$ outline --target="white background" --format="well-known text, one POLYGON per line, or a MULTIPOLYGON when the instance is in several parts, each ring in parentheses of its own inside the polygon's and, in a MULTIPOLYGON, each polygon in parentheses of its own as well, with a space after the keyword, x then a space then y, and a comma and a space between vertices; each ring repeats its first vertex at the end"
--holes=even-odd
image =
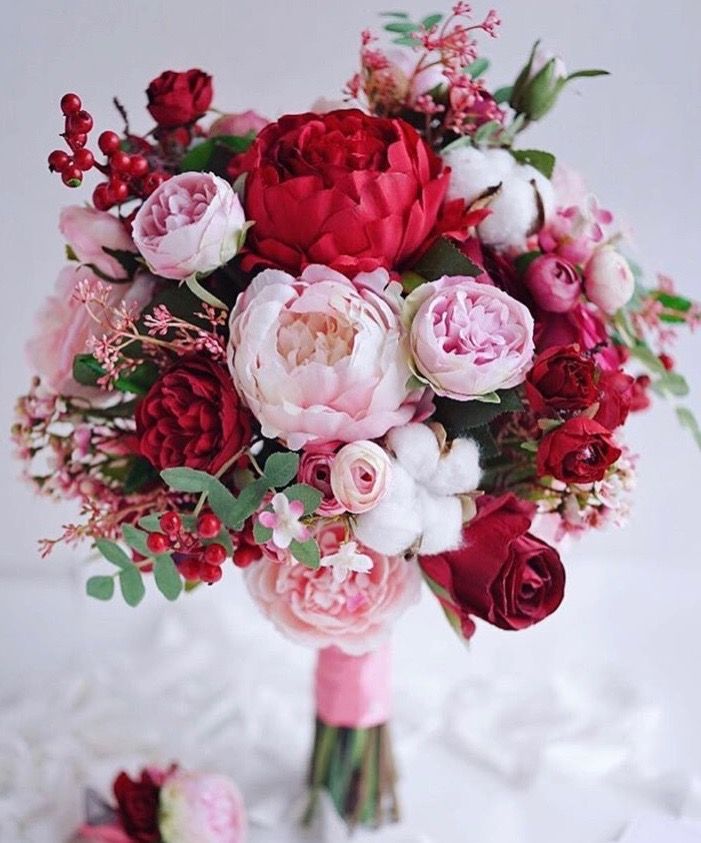
MULTIPOLYGON (((0 37, 2 202, 1 251, 4 262, 0 429, 10 428, 13 396, 25 390, 29 375, 22 352, 35 309, 49 291, 62 261, 62 244, 55 226, 60 205, 89 198, 87 191, 71 193, 46 171, 45 160, 62 128, 58 100, 67 89, 79 92, 100 130, 120 126, 109 100, 116 93, 127 106, 135 129, 148 128, 143 89, 164 68, 202 67, 215 76, 216 106, 227 111, 254 108, 268 116, 303 110, 319 95, 335 98, 357 63, 358 33, 389 5, 384 0, 297 2, 258 0, 142 2, 42 2, 27 0, 4 9, 0 37)), ((421 696, 422 679, 441 653, 439 690, 477 671, 493 675, 534 674, 541 683, 562 671, 613 671, 657 707, 670 730, 666 742, 679 770, 701 771, 699 636, 701 632, 698 535, 700 454, 676 424, 671 407, 661 404, 627 426, 629 444, 642 454, 635 513, 628 529, 589 537, 569 555, 569 597, 555 619, 519 637, 481 629, 468 656, 461 651, 432 607, 424 605, 406 618, 400 649, 412 652, 398 681, 421 696)), ((652 272, 662 270, 676 279, 681 289, 701 299, 698 265, 701 113, 699 108, 701 3, 696 0, 615 0, 510 0, 498 8, 505 23, 499 40, 484 39, 484 49, 495 61, 488 78, 496 87, 511 81, 538 36, 564 56, 569 68, 604 67, 612 77, 580 81, 565 92, 557 110, 523 140, 529 146, 547 148, 586 174, 594 192, 634 231, 636 256, 652 272)), ((46 562, 37 559, 35 538, 55 534, 72 510, 40 501, 19 481, 6 436, 2 438, 1 471, 0 629, 4 643, 0 664, 4 689, 14 691, 25 681, 77 661, 79 667, 127 645, 158 615, 192 613, 154 600, 136 614, 122 607, 87 606, 71 573, 81 565, 80 552, 60 552, 46 562)), ((228 620, 232 637, 241 626, 254 624, 260 645, 292 655, 254 615, 238 582, 198 594, 196 606, 214 606, 228 620)), ((557 840, 537 800, 503 794, 523 839, 557 840)), ((677 357, 694 390, 686 404, 701 411, 701 350, 698 337, 681 341, 677 357)), ((442 826, 426 826, 440 843, 462 839, 449 817, 442 826)), ((433 787, 460 791, 443 766, 434 766, 433 787)), ((601 825, 581 840, 611 840, 617 829, 601 825)), ((413 0, 398 5, 417 14, 438 10, 413 0)), ((498 838, 493 830, 474 840, 487 843, 498 838)), ((518 839, 513 828, 503 839, 518 839)))

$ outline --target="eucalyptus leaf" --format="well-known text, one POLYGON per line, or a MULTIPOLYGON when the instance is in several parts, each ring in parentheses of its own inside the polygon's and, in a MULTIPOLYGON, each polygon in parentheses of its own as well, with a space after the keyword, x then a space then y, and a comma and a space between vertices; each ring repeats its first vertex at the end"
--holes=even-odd
POLYGON ((406 34, 414 32, 419 29, 419 25, 408 21, 396 21, 385 24, 385 30, 395 33, 406 34))
POLYGON ((119 545, 112 541, 104 538, 100 538, 95 541, 95 546, 105 559, 113 564, 123 570, 130 570, 135 568, 134 563, 119 545))
POLYGON ((94 576, 88 579, 86 585, 86 591, 88 595, 99 600, 108 601, 113 597, 114 591, 114 578, 110 576, 98 575, 100 576, 94 576))
POLYGON ((311 569, 317 569, 320 564, 320 551, 317 542, 313 539, 309 539, 303 542, 293 540, 290 545, 290 551, 293 557, 302 564, 311 569))
POLYGON ((172 558, 169 554, 163 554, 156 557, 154 564, 154 577, 156 585, 159 590, 168 600, 175 601, 182 591, 183 587, 182 578, 178 571, 172 558))
POLYGON ((292 452, 282 452, 272 454, 265 463, 264 472, 265 477, 272 488, 279 488, 283 487, 292 481, 296 477, 299 465, 299 455, 292 452))
POLYGON ((129 546, 140 554, 147 557, 152 556, 147 544, 148 533, 135 527, 129 523, 122 526, 122 533, 124 540, 129 546))
POLYGON ((272 539, 273 533, 272 529, 263 525, 257 520, 256 520, 253 527, 253 534, 255 541, 259 544, 264 544, 272 539))
POLYGON ((175 467, 166 469, 161 472, 162 480, 173 490, 192 493, 201 493, 210 491, 212 483, 216 478, 206 472, 188 467, 175 467))
POLYGON ((131 607, 135 607, 142 601, 145 594, 145 589, 141 573, 133 564, 130 570, 122 570, 119 576, 120 586, 123 597, 126 603, 131 607))
POLYGON ((308 484, 297 483, 288 487, 283 492, 290 502, 297 500, 302 502, 304 506, 304 515, 309 515, 315 512, 320 505, 323 497, 321 492, 308 484))
POLYGON ((258 508, 268 490, 268 482, 263 478, 258 478, 243 489, 240 493, 237 499, 237 506, 235 516, 231 523, 227 522, 227 526, 234 530, 238 530, 242 529, 245 520, 251 516, 258 508))
POLYGON ((698 422, 693 413, 688 407, 676 407, 676 413, 680 424, 690 432, 699 448, 701 448, 701 429, 698 422))
POLYGON ((160 522, 161 514, 150 514, 139 519, 138 523, 140 527, 148 532, 160 532, 160 522))
POLYGON ((437 25, 443 20, 443 15, 438 13, 426 16, 421 20, 421 25, 424 29, 428 30, 437 25))

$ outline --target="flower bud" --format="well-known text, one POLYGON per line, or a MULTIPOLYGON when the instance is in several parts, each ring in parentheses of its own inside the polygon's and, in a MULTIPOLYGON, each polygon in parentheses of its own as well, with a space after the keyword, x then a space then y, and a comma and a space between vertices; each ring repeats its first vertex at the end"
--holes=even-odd
POLYGON ((539 42, 535 43, 528 62, 519 75, 514 85, 510 100, 510 104, 513 109, 530 120, 540 120, 554 105, 561 91, 568 81, 567 70, 561 58, 551 53, 539 49, 539 42))

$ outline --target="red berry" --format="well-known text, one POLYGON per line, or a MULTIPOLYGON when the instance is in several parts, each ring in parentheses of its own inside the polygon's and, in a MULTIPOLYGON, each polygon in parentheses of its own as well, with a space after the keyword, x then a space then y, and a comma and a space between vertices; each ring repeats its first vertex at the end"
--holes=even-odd
POLYGON ((99 183, 96 187, 92 195, 93 203, 98 210, 107 210, 112 207, 112 203, 109 192, 108 183, 99 183))
POLYGON ((87 133, 78 133, 80 134, 71 135, 67 136, 67 141, 70 146, 73 150, 76 150, 84 147, 87 141, 88 137, 87 133))
POLYGON ((175 512, 167 512, 161 517, 159 522, 161 530, 168 535, 174 535, 180 532, 181 526, 181 520, 179 515, 175 512))
POLYGON ((103 131, 98 138, 98 145, 100 149, 105 155, 109 155, 120 149, 120 138, 114 131, 103 131))
POLYGON ((651 384, 651 377, 646 374, 641 374, 636 378, 636 382, 643 388, 648 388, 651 384))
POLYGON ((143 191, 146 196, 148 196, 154 192, 167 178, 166 174, 158 172, 150 172, 145 178, 143 184, 143 191))
POLYGON ((219 535, 222 525, 220 519, 212 513, 207 513, 199 517, 197 524, 197 532, 200 538, 207 539, 212 539, 219 535))
POLYGON ((243 544, 236 548, 233 558, 234 564, 240 568, 245 568, 254 562, 258 561, 262 555, 261 548, 257 545, 253 545, 243 544))
POLYGON ((120 179, 112 178, 109 183, 108 192, 113 202, 118 203, 125 201, 129 195, 129 189, 127 184, 120 179))
POLYGON ((204 582, 212 584, 218 581, 222 578, 222 568, 216 565, 202 564, 200 571, 200 579, 204 582))
POLYGON ((132 155, 130 158, 129 172, 136 177, 142 177, 148 172, 149 166, 147 159, 143 156, 139 155, 132 155))
POLYGON ((227 552, 224 546, 214 542, 206 547, 203 556, 204 562, 209 565, 222 565, 227 557, 227 552))
POLYGON ((119 149, 110 154, 109 160, 112 171, 116 171, 127 172, 130 167, 130 156, 125 152, 119 149))
POLYGON ((69 162, 69 156, 64 150, 55 150, 49 155, 48 162, 50 171, 55 172, 62 172, 69 162))
POLYGON ((157 533, 150 533, 147 539, 147 546, 150 551, 155 554, 160 554, 166 552, 170 547, 170 542, 167 536, 161 533, 157 533))
POLYGON ((675 362, 673 358, 669 355, 664 353, 659 355, 659 359, 666 371, 672 371, 674 368, 675 362))
POLYGON ((66 93, 62 98, 60 102, 61 111, 66 116, 74 114, 80 111, 82 104, 81 99, 74 93, 66 93))
POLYGON ((178 563, 178 569, 185 579, 190 582, 196 582, 200 580, 201 563, 196 557, 187 557, 178 563))
POLYGON ((62 171, 62 177, 63 183, 70 187, 77 187, 81 185, 83 175, 82 170, 73 163, 69 163, 62 171))
POLYGON ((83 172, 90 170, 94 164, 94 157, 91 151, 87 149, 79 149, 75 151, 74 158, 76 164, 83 172))
POLYGON ((66 117, 66 129, 69 134, 74 135, 85 134, 91 131, 93 124, 93 118, 86 110, 81 110, 66 117))

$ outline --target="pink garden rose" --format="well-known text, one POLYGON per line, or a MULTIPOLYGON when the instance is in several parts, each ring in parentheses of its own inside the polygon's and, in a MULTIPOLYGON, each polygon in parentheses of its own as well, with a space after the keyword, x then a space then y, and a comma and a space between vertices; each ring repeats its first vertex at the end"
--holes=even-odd
POLYGON ((160 802, 159 827, 164 843, 245 843, 247 824, 243 800, 237 787, 229 778, 219 775, 178 771, 169 776, 161 789, 160 802))
POLYGON ((160 185, 144 203, 134 219, 133 232, 134 242, 154 274, 174 280, 182 280, 194 275, 209 273, 231 260, 237 253, 242 245, 246 230, 244 211, 236 194, 227 181, 210 173, 186 172, 171 178, 160 185))
POLYGON ((327 443, 322 445, 309 446, 301 452, 297 481, 310 485, 322 493, 322 501, 316 513, 323 516, 332 516, 342 514, 346 508, 338 502, 334 496, 331 484, 331 468, 334 462, 337 443, 327 443))
POLYGON ((595 251, 585 267, 585 288, 588 298, 608 315, 613 315, 630 300, 633 295, 635 287, 635 280, 629 264, 625 258, 611 246, 602 246, 595 251))
POLYGON ((324 564, 324 558, 338 556, 341 549, 348 547, 345 524, 334 521, 320 523, 316 530, 322 558, 322 565, 315 571, 301 564, 285 563, 266 553, 260 561, 253 563, 245 569, 247 587, 258 606, 280 631, 294 641, 316 648, 335 646, 349 654, 358 655, 377 648, 387 636, 393 623, 407 607, 418 600, 420 589, 420 575, 416 562, 399 556, 387 557, 361 546, 352 549, 371 561, 373 565, 367 573, 350 570, 343 579, 334 575, 335 567, 324 564))
POLYGON ((107 254, 104 249, 137 253, 131 237, 122 222, 115 215, 86 206, 70 206, 62 209, 59 222, 60 231, 80 263, 93 265, 100 272, 114 279, 126 279, 125 270, 116 258, 107 254))
POLYGON ((252 132, 256 134, 270 122, 270 121, 253 110, 249 110, 239 113, 230 113, 220 116, 210 127, 208 131, 209 137, 223 135, 244 136, 252 132))
POLYGON ((549 312, 563 313, 573 309, 581 293, 582 284, 580 274, 574 265, 554 254, 546 254, 537 258, 530 263, 525 274, 525 283, 539 308, 549 312))
POLYGON ((339 450, 331 467, 331 485, 335 498, 350 512, 357 514, 365 512, 375 507, 386 494, 391 480, 392 468, 390 457, 381 447, 372 441, 360 440, 346 445, 339 450))
POLYGON ((597 349, 595 359, 598 365, 606 371, 616 371, 623 361, 621 352, 610 340, 606 326, 600 317, 590 305, 580 302, 570 311, 564 314, 546 313, 540 314, 535 332, 536 348, 539 353, 551 347, 576 344, 586 351, 597 349))
POLYGON ((501 389, 513 388, 524 380, 533 356, 533 318, 526 307, 498 288, 468 277, 444 276, 436 281, 420 285, 406 300, 404 317, 410 331, 410 340, 415 370, 418 377, 428 382, 437 394, 460 400, 475 399, 501 389))
MULTIPOLYGON (((73 298, 74 290, 80 282, 86 280, 96 284, 101 283, 95 274, 85 267, 69 265, 60 272, 53 292, 38 311, 35 335, 27 343, 27 354, 32 366, 45 384, 56 392, 67 395, 79 395, 94 394, 95 390, 81 386, 73 380, 72 373, 74 356, 87 351, 86 344, 91 337, 101 335, 107 329, 92 318, 84 305, 73 298)), ((121 304, 133 307, 139 312, 151 299, 154 281, 147 273, 139 273, 132 283, 110 284, 110 304, 115 307, 121 304)))
POLYGON ((354 282, 325 266, 313 265, 306 268, 299 279, 278 270, 261 271, 236 302, 230 321, 229 365, 238 390, 261 425, 265 438, 280 438, 292 449, 335 441, 344 442, 380 437, 394 426, 404 424, 413 417, 423 391, 407 392, 410 375, 407 340, 400 321, 398 300, 387 293, 388 272, 381 270, 356 276, 354 282))

